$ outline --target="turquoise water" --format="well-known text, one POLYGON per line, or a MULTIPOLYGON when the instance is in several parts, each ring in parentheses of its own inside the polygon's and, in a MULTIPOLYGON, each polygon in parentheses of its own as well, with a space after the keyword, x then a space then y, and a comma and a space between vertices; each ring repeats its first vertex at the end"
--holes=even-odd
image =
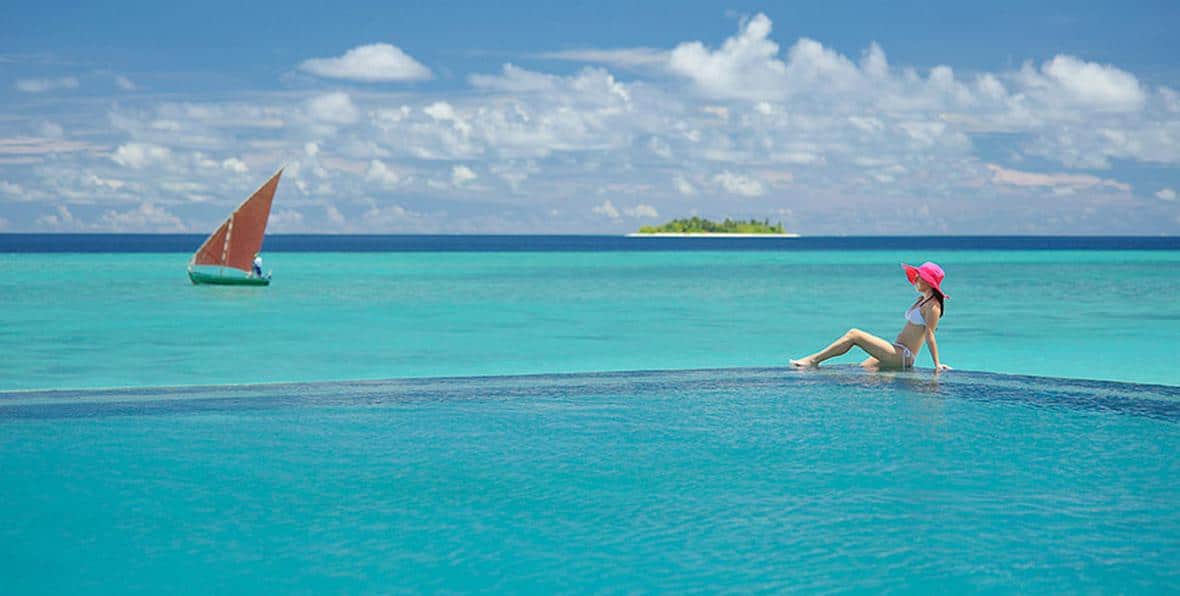
POLYGON ((1167 592, 1180 590, 1180 302, 1180 251, 840 251, 773 252, 482 252, 274 253, 266 259, 277 280, 269 289, 193 287, 183 274, 187 253, 0 254, 0 593, 301 592, 647 590, 974 590, 1167 592), (852 366, 859 353, 818 371, 783 370, 787 358, 816 350, 854 325, 892 340, 914 295, 896 264, 930 259, 946 267, 951 300, 938 335, 944 361, 959 369, 935 378, 929 371, 871 374, 852 366))
POLYGON ((694 589, 840 591, 1174 592, 1180 589, 1180 432, 1180 388, 982 374, 864 373, 852 366, 825 370, 745 369, 194 388, 12 393, 0 398, 0 572, 6 593, 384 593, 392 591, 677 591, 694 589))
MULTIPOLYGON (((950 300, 939 335, 944 361, 959 369, 1180 385, 1180 251, 955 251, 916 253, 901 251, 500 253, 273 253, 266 258, 276 282, 266 289, 193 287, 183 273, 188 254, 0 254, 0 390, 274 382, 783 365, 789 357, 813 352, 853 326, 893 339, 913 294, 896 263, 936 260, 947 269, 950 300)), ((918 366, 931 366, 925 350, 918 366)))

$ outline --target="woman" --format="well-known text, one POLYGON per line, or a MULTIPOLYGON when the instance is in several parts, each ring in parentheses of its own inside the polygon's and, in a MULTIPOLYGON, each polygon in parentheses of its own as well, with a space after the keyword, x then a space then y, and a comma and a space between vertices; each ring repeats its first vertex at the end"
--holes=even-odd
POLYGON ((906 324, 892 344, 881 338, 858 329, 851 329, 839 339, 823 350, 801 359, 789 361, 792 366, 803 368, 818 366, 823 361, 846 353, 854 346, 858 346, 871 356, 860 364, 867 368, 883 368, 906 369, 911 368, 923 343, 928 343, 936 371, 949 370, 949 366, 941 363, 935 335, 935 331, 944 311, 944 301, 948 298, 939 287, 946 274, 937 264, 927 262, 918 267, 902 264, 909 281, 921 295, 905 313, 906 324))

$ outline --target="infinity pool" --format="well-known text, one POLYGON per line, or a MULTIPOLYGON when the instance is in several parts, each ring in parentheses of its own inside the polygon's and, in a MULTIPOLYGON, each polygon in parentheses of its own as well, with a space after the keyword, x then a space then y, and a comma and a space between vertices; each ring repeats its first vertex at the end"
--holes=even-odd
POLYGON ((823 370, 739 369, 88 391, 0 393, 0 572, 6 594, 93 592, 386 592, 394 590, 682 590, 707 587, 740 590, 1018 589, 1025 591, 1176 591, 1180 585, 1180 388, 953 372, 935 379, 928 373, 868 374, 852 367, 823 370))

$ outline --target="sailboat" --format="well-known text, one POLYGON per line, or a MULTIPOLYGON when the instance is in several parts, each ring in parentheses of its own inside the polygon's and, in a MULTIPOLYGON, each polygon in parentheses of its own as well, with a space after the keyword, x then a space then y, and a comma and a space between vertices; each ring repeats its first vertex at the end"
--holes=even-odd
POLYGON ((205 241, 196 251, 188 266, 188 275, 193 284, 267 286, 270 282, 270 275, 255 274, 253 268, 254 259, 261 249, 274 195, 283 170, 281 169, 234 210, 224 222, 205 241))

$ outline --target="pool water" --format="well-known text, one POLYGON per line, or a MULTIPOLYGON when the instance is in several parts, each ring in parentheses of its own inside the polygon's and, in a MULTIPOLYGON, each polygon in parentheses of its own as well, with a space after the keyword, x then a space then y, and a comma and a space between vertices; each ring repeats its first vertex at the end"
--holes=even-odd
POLYGON ((387 381, 0 393, 0 572, 6 594, 94 592, 143 593, 468 591, 659 590, 971 590, 1166 592, 1180 590, 1180 388, 980 373, 874 373, 838 366, 814 371, 760 368, 418 379, 387 381))

